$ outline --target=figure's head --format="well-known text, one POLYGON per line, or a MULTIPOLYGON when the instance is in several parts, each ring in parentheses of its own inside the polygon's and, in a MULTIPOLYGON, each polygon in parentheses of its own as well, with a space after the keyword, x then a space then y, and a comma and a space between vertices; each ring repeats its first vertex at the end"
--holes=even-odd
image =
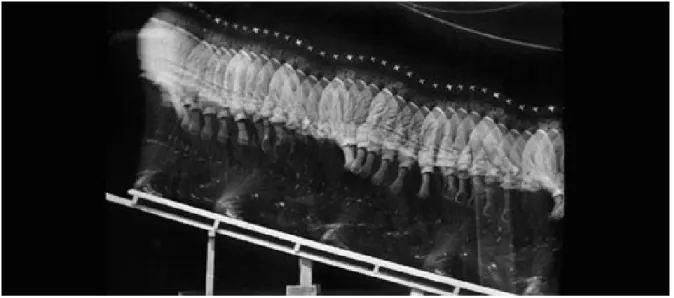
POLYGON ((549 117, 547 117, 543 116, 545 117, 540 117, 537 122, 538 122, 538 129, 542 129, 542 130, 546 131, 552 128, 551 125, 555 125, 557 124, 553 124, 553 119, 549 117))
POLYGON ((532 119, 534 120, 528 120, 526 121, 527 125, 526 131, 527 130, 533 134, 534 133, 539 129, 543 127, 545 127, 548 125, 543 123, 537 119, 532 119))
POLYGON ((335 71, 335 77, 339 78, 340 80, 344 80, 348 77, 347 74, 349 70, 348 69, 340 68, 335 71))
POLYGON ((504 124, 505 125, 509 116, 505 112, 504 108, 496 106, 495 106, 490 109, 491 110, 490 114, 491 114, 493 119, 498 123, 504 124))
POLYGON ((384 87, 390 91, 393 91, 395 88, 395 84, 396 82, 388 77, 384 76, 381 76, 382 83, 384 87))
POLYGON ((334 69, 330 67, 322 67, 321 70, 322 76, 328 80, 328 81, 332 81, 336 75, 334 69))
POLYGON ((456 101, 445 100, 446 104, 446 106, 451 108, 456 111, 458 109, 456 101))
POLYGON ((400 91, 406 87, 403 82, 399 81, 393 81, 390 88, 395 94, 399 94, 400 91))
POLYGON ((352 80, 356 80, 356 72, 350 69, 346 71, 345 75, 346 77, 344 78, 352 80))
POLYGON ((401 96, 402 97, 408 102, 411 96, 411 89, 408 88, 404 86, 398 89, 397 90, 397 95, 401 96))
POLYGON ((552 118, 554 119, 550 119, 548 126, 549 129, 554 129, 561 130, 562 128, 562 119, 560 118, 552 118))
POLYGON ((300 69, 305 72, 305 74, 309 75, 311 72, 311 70, 312 68, 309 60, 305 59, 302 57, 298 57, 295 62, 296 64, 296 68, 299 69, 300 69))
POLYGON ((248 43, 242 43, 240 49, 241 50, 242 50, 249 54, 252 52, 252 45, 248 43))
POLYGON ((519 121, 517 117, 513 115, 509 115, 506 119, 506 121, 505 122, 501 122, 509 129, 514 129, 519 131, 519 121))
POLYGON ((262 54, 262 45, 255 43, 253 43, 249 45, 250 52, 257 54, 256 55, 262 54))
POLYGON ((375 73, 372 77, 372 82, 380 88, 384 88, 388 82, 387 78, 378 73, 375 73))
POLYGON ((412 91, 409 96, 410 96, 410 101, 414 102, 417 107, 420 108, 424 105, 425 101, 425 99, 416 92, 412 91))
POLYGON ((380 76, 376 73, 370 73, 369 76, 369 81, 365 81, 369 84, 373 84, 380 88, 382 87, 383 83, 383 81, 380 76))
POLYGON ((282 62, 284 53, 283 50, 279 49, 270 49, 269 54, 269 59, 275 58, 276 59, 282 62))
POLYGON ((524 131, 529 130, 531 133, 531 128, 532 126, 530 121, 525 118, 521 118, 517 120, 517 125, 516 129, 521 133, 524 133, 524 131))
POLYGON ((475 112, 483 116, 482 107, 477 101, 471 100, 468 103, 468 108, 469 112, 475 112))
POLYGON ((290 52, 291 51, 286 51, 283 56, 283 63, 286 63, 290 65, 294 68, 296 68, 298 65, 298 61, 300 58, 299 56, 294 53, 290 52))
POLYGON ((371 83, 371 76, 368 72, 362 71, 358 71, 354 80, 361 80, 365 82, 367 84, 371 83))
POLYGON ((210 30, 207 30, 204 34, 204 38, 202 39, 206 42, 211 44, 215 46, 221 46, 228 43, 227 39, 222 34, 218 34, 210 30))

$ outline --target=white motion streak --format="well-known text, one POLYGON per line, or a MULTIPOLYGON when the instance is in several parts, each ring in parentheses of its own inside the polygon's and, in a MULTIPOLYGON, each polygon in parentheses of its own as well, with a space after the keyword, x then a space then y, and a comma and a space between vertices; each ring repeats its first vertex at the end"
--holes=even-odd
POLYGON ((507 38, 501 37, 462 26, 436 17, 428 13, 423 12, 409 5, 402 3, 396 3, 405 8, 432 20, 457 29, 486 37, 490 39, 497 40, 503 42, 526 47, 533 48, 541 50, 556 51, 560 52, 563 50, 558 48, 542 45, 525 42, 507 38))
POLYGON ((462 14, 476 14, 489 13, 503 11, 525 5, 527 2, 519 2, 515 3, 494 8, 485 9, 479 10, 451 10, 443 9, 427 6, 422 5, 410 2, 408 4, 415 7, 420 9, 439 13, 462 14))

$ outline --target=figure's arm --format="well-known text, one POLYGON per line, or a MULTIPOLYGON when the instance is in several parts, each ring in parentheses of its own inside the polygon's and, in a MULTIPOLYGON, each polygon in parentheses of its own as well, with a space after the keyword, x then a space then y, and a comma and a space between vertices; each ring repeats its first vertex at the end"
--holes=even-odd
POLYGON ((424 121, 424 116, 415 103, 410 103, 409 105, 411 117, 410 122, 406 129, 404 126, 403 130, 406 136, 404 145, 399 148, 398 155, 399 164, 398 169, 398 174, 395 181, 390 186, 391 191, 396 194, 400 192, 404 186, 403 184, 406 177, 409 172, 409 168, 416 162, 420 146, 420 134, 422 130, 422 125, 424 121))
POLYGON ((380 185, 385 178, 390 164, 395 157, 403 141, 403 128, 409 123, 411 116, 406 103, 400 96, 396 96, 395 99, 389 100, 389 108, 384 118, 383 123, 384 131, 386 132, 380 166, 377 172, 372 176, 372 182, 376 185, 380 185))
POLYGON ((422 183, 418 195, 419 197, 424 198, 428 197, 430 189, 430 179, 434 169, 435 161, 434 159, 435 155, 436 137, 439 126, 438 118, 443 117, 437 109, 433 109, 426 117, 422 126, 421 144, 421 148, 419 152, 419 164, 422 176, 422 183))
POLYGON ((383 117, 386 112, 388 99, 393 96, 391 92, 385 88, 373 99, 365 125, 369 131, 367 142, 359 145, 360 148, 362 146, 367 148, 367 156, 364 164, 354 170, 359 173, 361 177, 367 177, 370 175, 376 155, 380 153, 383 141, 383 134, 381 126, 381 122, 383 117))
POLYGON ((356 138, 357 154, 354 162, 350 165, 346 165, 348 169, 354 172, 359 169, 365 160, 367 153, 367 147, 370 133, 372 132, 372 123, 368 124, 367 120, 369 116, 369 111, 371 110, 371 106, 375 96, 379 94, 379 90, 376 86, 371 84, 361 93, 361 97, 359 99, 355 120, 357 126, 356 131, 356 138))

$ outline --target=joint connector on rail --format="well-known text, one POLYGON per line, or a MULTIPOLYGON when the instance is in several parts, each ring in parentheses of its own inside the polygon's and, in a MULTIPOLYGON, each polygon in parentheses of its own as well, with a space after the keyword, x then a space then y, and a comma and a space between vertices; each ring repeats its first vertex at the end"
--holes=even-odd
POLYGON ((137 205, 139 198, 137 195, 134 195, 132 198, 130 205, 133 207, 135 207, 137 205))
POLYGON ((220 224, 220 222, 219 220, 215 220, 212 226, 212 227, 208 232, 208 236, 211 237, 215 237, 220 224))

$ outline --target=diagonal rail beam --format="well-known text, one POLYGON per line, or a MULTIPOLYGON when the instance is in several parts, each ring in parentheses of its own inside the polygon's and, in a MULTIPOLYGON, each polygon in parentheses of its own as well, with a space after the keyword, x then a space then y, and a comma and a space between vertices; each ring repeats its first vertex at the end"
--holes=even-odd
POLYGON ((474 284, 448 277, 442 276, 399 264, 346 250, 246 222, 156 196, 132 189, 127 192, 132 196, 132 200, 106 193, 106 200, 110 202, 169 219, 207 231, 214 231, 218 234, 296 256, 379 279, 384 280, 422 291, 442 295, 458 295, 462 289, 485 295, 514 296, 513 294, 474 284), (142 199, 218 222, 219 226, 214 226, 141 204, 142 199), (380 271, 381 268, 408 276, 455 287, 453 291, 449 292, 442 288, 422 283, 380 271), (303 246, 329 254, 370 265, 371 269, 302 250, 303 246), (247 235, 227 228, 236 227, 255 234, 267 236, 292 243, 289 245, 283 245, 252 235, 247 235))

